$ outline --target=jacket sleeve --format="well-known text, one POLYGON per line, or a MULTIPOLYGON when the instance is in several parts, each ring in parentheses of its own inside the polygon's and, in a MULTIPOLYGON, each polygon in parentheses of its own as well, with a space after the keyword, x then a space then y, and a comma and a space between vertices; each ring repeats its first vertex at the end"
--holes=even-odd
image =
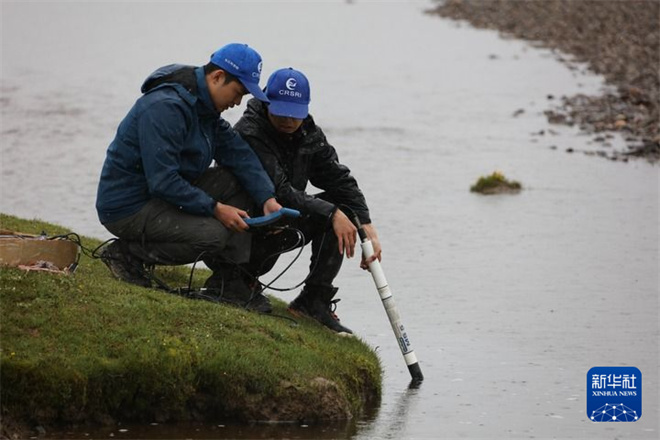
POLYGON ((149 192, 154 197, 159 198, 173 205, 186 212, 197 215, 212 216, 215 204, 214 200, 202 190, 192 185, 181 176, 179 160, 188 129, 190 115, 176 102, 172 100, 161 100, 153 104, 138 116, 137 123, 141 157, 149 192))
POLYGON ((314 186, 326 192, 330 199, 334 201, 337 205, 342 205, 351 209, 358 217, 361 223, 366 224, 371 223, 369 212, 365 197, 360 189, 356 180, 351 174, 350 169, 339 162, 338 156, 334 147, 328 143, 325 135, 321 135, 321 139, 319 142, 319 151, 315 153, 312 162, 312 168, 309 175, 310 181, 314 186))
POLYGON ((214 158, 216 162, 230 169, 245 189, 251 196, 256 203, 261 206, 270 198, 275 197, 275 189, 273 183, 265 170, 256 154, 248 144, 231 126, 226 120, 220 119, 217 130, 216 137, 218 141, 214 158))
POLYGON ((312 196, 301 190, 296 189, 292 186, 280 161, 277 154, 265 143, 255 136, 245 136, 246 140, 259 157, 263 166, 271 178, 275 186, 277 198, 280 204, 286 207, 297 209, 304 214, 319 216, 326 219, 331 217, 337 209, 335 205, 327 201, 312 196))

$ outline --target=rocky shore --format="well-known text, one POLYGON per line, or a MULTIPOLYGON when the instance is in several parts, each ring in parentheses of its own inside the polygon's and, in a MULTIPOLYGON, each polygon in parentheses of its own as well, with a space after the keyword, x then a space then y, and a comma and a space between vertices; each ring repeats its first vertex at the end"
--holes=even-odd
POLYGON ((601 96, 578 95, 561 98, 556 106, 545 111, 549 122, 572 125, 576 124, 583 130, 594 135, 594 141, 601 146, 597 155, 614 160, 627 161, 629 157, 641 157, 653 162, 660 161, 660 77, 660 0, 556 0, 534 1, 500 0, 445 0, 429 13, 457 20, 466 20, 475 27, 496 29, 509 36, 537 42, 543 46, 558 50, 558 57, 575 70, 575 63, 585 62, 593 72, 603 75, 616 92, 604 91, 601 96), (620 132, 626 141, 627 151, 613 151, 609 143, 613 132, 620 132))

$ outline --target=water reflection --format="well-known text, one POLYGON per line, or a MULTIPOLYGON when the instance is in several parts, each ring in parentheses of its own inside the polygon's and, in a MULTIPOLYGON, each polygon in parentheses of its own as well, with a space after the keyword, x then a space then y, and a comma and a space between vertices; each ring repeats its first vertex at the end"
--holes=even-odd
POLYGON ((214 423, 191 422, 185 423, 170 423, 132 424, 120 423, 115 426, 78 428, 69 430, 53 430, 39 437, 47 439, 158 439, 289 439, 304 439, 403 438, 412 414, 418 411, 421 382, 412 380, 404 391, 396 394, 395 400, 387 405, 388 411, 381 411, 381 406, 377 404, 367 407, 365 412, 359 420, 353 420, 312 425, 301 423, 271 423, 267 422, 244 424, 235 424, 230 422, 214 423))
POLYGON ((190 422, 192 423, 162 424, 121 424, 117 426, 109 427, 54 431, 47 433, 39 438, 62 439, 155 439, 271 439, 349 439, 355 434, 356 430, 355 422, 347 422, 327 424, 320 426, 313 426, 302 424, 280 423, 257 423, 242 425, 228 423, 216 424, 190 422))
POLYGON ((421 398, 419 392, 422 382, 413 380, 404 391, 397 393, 393 402, 388 402, 386 410, 382 408, 380 418, 368 419, 360 421, 357 425, 358 432, 356 438, 362 439, 381 438, 404 438, 412 414, 417 411, 417 407, 421 398))

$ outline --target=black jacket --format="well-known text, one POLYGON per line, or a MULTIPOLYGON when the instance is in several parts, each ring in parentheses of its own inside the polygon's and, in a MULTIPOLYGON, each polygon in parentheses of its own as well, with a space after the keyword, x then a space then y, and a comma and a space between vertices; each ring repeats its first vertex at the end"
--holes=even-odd
POLYGON ((349 169, 339 162, 335 148, 328 143, 322 129, 315 124, 311 115, 307 116, 302 125, 294 134, 288 135, 277 132, 268 119, 266 105, 255 99, 251 99, 244 114, 234 127, 259 156, 263 165, 276 187, 276 197, 281 205, 299 210, 304 214, 322 216, 327 219, 334 213, 338 206, 346 206, 355 213, 363 224, 371 223, 369 212, 365 198, 349 169), (308 182, 325 192, 321 197, 315 197, 305 192, 308 182))

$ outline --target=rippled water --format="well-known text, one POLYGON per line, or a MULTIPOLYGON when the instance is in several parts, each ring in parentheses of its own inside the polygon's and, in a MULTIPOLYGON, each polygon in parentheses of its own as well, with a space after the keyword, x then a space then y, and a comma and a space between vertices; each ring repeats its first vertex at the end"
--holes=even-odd
MULTIPOLYGON (((569 128, 549 126, 542 112, 562 95, 597 92, 602 85, 601 77, 573 73, 547 50, 423 14, 427 2, 369 3, 326 2, 116 3, 2 3, 1 166, 1 212, 63 224, 82 234, 107 239, 109 235, 96 220, 94 201, 100 166, 118 123, 138 96, 141 80, 158 66, 174 62, 202 64, 217 47, 229 41, 246 41, 262 53, 266 75, 278 67, 293 66, 306 72, 312 82, 312 112, 359 181, 367 197, 384 249, 383 265, 426 379, 420 388, 408 389, 409 375, 369 275, 350 260, 339 277, 341 320, 378 351, 385 371, 383 402, 374 415, 341 427, 261 426, 234 428, 225 426, 133 427, 96 433, 96 437, 211 437, 352 438, 658 438, 658 169, 643 162, 616 163, 564 150, 592 150, 592 137, 569 128), (591 423, 586 416, 586 373, 592 366, 633 364, 643 372, 643 417, 636 423, 591 423), (526 190, 515 196, 478 197, 467 190, 478 177, 498 169, 522 183, 526 190)), ((305 275, 306 261, 285 275, 282 286, 295 284, 305 275)), ((238 120, 240 109, 225 114, 231 122, 238 120)), ((617 137, 612 148, 623 148, 623 141, 617 137)), ((288 301, 293 294, 277 294, 288 301)))

